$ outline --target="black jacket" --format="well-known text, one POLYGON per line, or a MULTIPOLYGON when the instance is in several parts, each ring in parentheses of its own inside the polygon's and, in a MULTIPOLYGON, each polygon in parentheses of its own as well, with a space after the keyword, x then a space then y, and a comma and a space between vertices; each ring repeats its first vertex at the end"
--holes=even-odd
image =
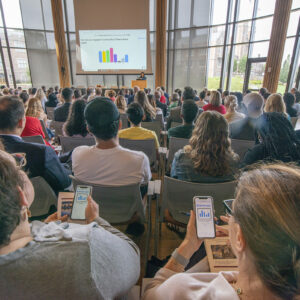
POLYGON ((54 121, 65 122, 66 122, 67 119, 69 114, 69 110, 71 105, 71 103, 64 103, 64 104, 58 107, 54 110, 54 121))
POLYGON ((72 173, 65 168, 60 162, 54 150, 50 147, 45 145, 33 143, 24 142, 21 137, 14 136, 10 135, 0 135, 0 136, 7 152, 12 153, 19 153, 21 152, 26 153, 26 157, 27 163, 24 170, 28 173, 29 177, 33 177, 40 176, 44 178, 56 193, 65 189, 71 184, 71 180, 68 176, 72 173))
POLYGON ((251 140, 256 141, 256 123, 258 119, 254 119, 247 117, 243 119, 229 124, 230 137, 233 139, 247 140, 251 140))
POLYGON ((167 105, 162 103, 158 100, 156 100, 156 106, 161 109, 162 109, 164 117, 166 117, 168 109, 168 106, 167 105))

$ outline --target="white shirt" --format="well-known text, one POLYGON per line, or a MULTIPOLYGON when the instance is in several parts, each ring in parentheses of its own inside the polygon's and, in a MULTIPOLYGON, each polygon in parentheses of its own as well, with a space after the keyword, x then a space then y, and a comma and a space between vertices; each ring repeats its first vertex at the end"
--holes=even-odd
POLYGON ((151 171, 148 157, 143 152, 133 151, 120 146, 110 149, 100 149, 95 146, 81 146, 74 149, 72 156, 72 167, 75 177, 80 180, 93 184, 117 186, 127 185, 137 183, 146 184, 151 178, 151 171))
POLYGON ((293 106, 293 108, 297 110, 297 115, 299 118, 300 114, 300 103, 295 103, 293 106))
POLYGON ((143 298, 145 300, 167 299, 193 300, 195 299, 200 300, 240 300, 236 292, 230 284, 230 282, 236 281, 238 272, 203 273, 177 273, 165 268, 161 268, 157 273, 151 282, 146 286, 143 298))

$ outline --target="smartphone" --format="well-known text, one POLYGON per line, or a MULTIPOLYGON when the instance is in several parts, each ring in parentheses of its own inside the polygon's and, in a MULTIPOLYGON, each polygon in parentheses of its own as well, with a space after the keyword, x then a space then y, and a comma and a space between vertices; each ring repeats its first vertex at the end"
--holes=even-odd
POLYGON ((85 220, 85 211, 87 204, 87 199, 90 194, 91 196, 92 191, 92 187, 90 186, 77 186, 72 208, 71 217, 72 220, 85 220))
POLYGON ((209 196, 196 196, 193 198, 194 210, 196 217, 196 222, 197 236, 199 239, 208 238, 215 238, 216 234, 215 230, 214 215, 213 198, 209 196))
POLYGON ((234 199, 227 199, 229 200, 224 200, 223 203, 225 207, 225 210, 227 214, 232 215, 232 206, 234 199))

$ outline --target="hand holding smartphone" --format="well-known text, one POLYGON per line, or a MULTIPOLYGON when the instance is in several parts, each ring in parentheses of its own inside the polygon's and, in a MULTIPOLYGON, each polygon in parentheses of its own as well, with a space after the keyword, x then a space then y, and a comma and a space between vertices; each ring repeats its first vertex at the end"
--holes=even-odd
POLYGON ((200 239, 209 238, 215 238, 216 235, 214 219, 214 215, 213 198, 208 196, 195 196, 193 199, 194 209, 196 220, 197 237, 200 239))
POLYGON ((72 220, 84 220, 86 219, 85 214, 85 210, 88 203, 88 202, 87 198, 91 195, 92 191, 92 187, 90 186, 77 186, 72 208, 71 217, 72 220))

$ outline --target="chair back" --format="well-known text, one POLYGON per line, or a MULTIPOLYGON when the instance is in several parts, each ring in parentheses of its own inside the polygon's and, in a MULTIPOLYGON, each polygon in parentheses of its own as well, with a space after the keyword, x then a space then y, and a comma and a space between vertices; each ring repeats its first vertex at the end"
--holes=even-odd
POLYGON ((74 190, 76 190, 77 185, 87 185, 92 186, 92 196, 94 200, 98 203, 100 207, 101 217, 108 221, 110 223, 115 224, 128 222, 136 212, 138 213, 144 223, 145 219, 145 214, 142 202, 139 183, 130 185, 122 186, 108 186, 91 184, 86 182, 81 181, 72 176, 71 177, 73 182, 74 190))
POLYGON ((297 123, 298 117, 291 117, 291 123, 294 129, 295 129, 297 123))
POLYGON ((255 145, 254 141, 245 140, 231 139, 231 146, 234 152, 239 155, 240 161, 242 161, 245 155, 245 153, 255 145))
POLYGON ((50 139, 50 138, 47 131, 46 126, 43 120, 40 120, 41 126, 45 136, 46 140, 49 141, 50 139))
POLYGON ((77 147, 83 145, 92 146, 96 144, 95 141, 94 137, 75 137, 59 136, 60 144, 61 142, 62 152, 65 153, 71 151, 77 147))
POLYGON ((50 126, 51 129, 55 130, 55 137, 61 136, 63 135, 63 131, 62 131, 64 123, 65 122, 51 121, 50 126))
POLYGON ((160 122, 161 126, 161 130, 162 128, 164 131, 165 126, 164 125, 164 118, 163 114, 156 114, 155 122, 160 122))
POLYGON ((184 146, 188 145, 189 141, 189 139, 176 138, 172 137, 169 140, 169 151, 166 170, 169 172, 171 168, 171 167, 174 157, 175 154, 178 150, 183 149, 184 146))
POLYGON ((223 200, 228 199, 234 198, 234 194, 237 181, 226 182, 222 183, 195 183, 183 181, 172 178, 165 176, 164 180, 163 197, 162 201, 161 220, 162 222, 163 218, 164 210, 168 209, 174 219, 182 223, 187 224, 189 217, 184 214, 188 212, 193 209, 193 197, 198 196, 211 196, 214 200, 214 204, 215 216, 219 216, 224 214, 223 200))
POLYGON ((34 201, 33 202, 30 208, 31 214, 33 217, 40 216, 44 215, 48 213, 51 206, 53 205, 57 206, 57 198, 54 192, 50 186, 45 180, 43 177, 37 176, 39 177, 34 177, 30 179, 32 183, 35 193, 34 201))
POLYGON ((119 142, 122 147, 132 150, 137 151, 141 151, 145 153, 148 156, 150 164, 151 165, 155 164, 156 160, 157 160, 156 153, 156 148, 155 141, 154 139, 142 140, 135 140, 119 138, 119 142))
POLYGON ((161 131, 162 129, 162 125, 160 121, 154 121, 150 122, 142 122, 141 126, 146 129, 154 131, 156 134, 159 141, 160 138, 161 131))
POLYGON ((54 120, 54 111, 55 107, 46 107, 47 119, 52 120, 54 120))
POLYGON ((178 122, 171 122, 171 128, 172 128, 182 125, 182 123, 178 122))
POLYGON ((122 129, 125 129, 129 127, 128 124, 128 118, 127 114, 120 114, 120 119, 122 123, 122 129))
POLYGON ((45 144, 45 142, 42 136, 40 135, 36 135, 34 136, 30 136, 22 137, 22 138, 25 142, 32 143, 45 144))

